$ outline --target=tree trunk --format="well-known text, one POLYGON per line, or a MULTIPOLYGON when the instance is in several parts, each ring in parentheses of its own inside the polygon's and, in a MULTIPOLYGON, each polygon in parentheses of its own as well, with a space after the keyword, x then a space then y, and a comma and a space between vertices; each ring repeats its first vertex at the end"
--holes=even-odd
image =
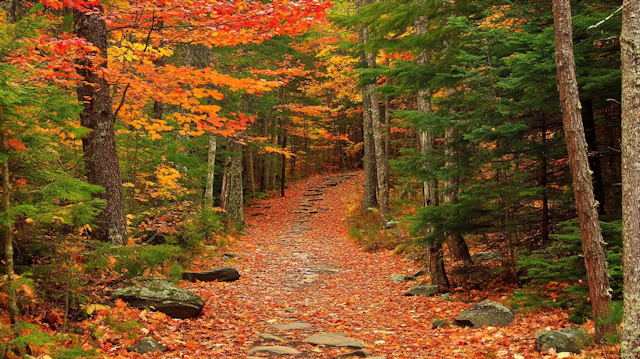
MULTIPOLYGON (((13 325, 18 321, 19 311, 17 304, 16 291, 13 285, 15 274, 14 269, 13 246, 13 240, 11 224, 7 224, 3 226, 4 236, 4 252, 7 280, 4 286, 8 296, 8 305, 10 320, 13 325)), ((10 194, 9 161, 7 157, 2 164, 1 170, 3 195, 2 200, 2 209, 6 214, 10 209, 10 194)), ((9 155, 9 148, 7 142, 7 134, 3 109, 3 105, 0 101, 0 145, 4 154, 9 155)))
POLYGON ((375 155, 373 141, 373 134, 372 130, 370 106, 371 100, 369 96, 366 92, 366 87, 363 87, 362 93, 363 101, 362 107, 363 109, 363 129, 364 155, 363 159, 364 175, 364 189, 362 205, 363 210, 377 206, 376 181, 376 168, 375 155))
MULTIPOLYGON (((80 60, 77 72, 83 78, 83 82, 79 82, 77 88, 78 100, 84 104, 83 111, 80 115, 80 121, 82 126, 91 130, 82 140, 83 144, 84 157, 88 171, 88 179, 89 183, 102 186, 106 191, 98 196, 106 201, 105 209, 96 217, 96 227, 93 233, 93 238, 119 245, 125 245, 127 232, 126 227, 125 206, 118 158, 115 142, 114 117, 109 86, 105 78, 98 72, 94 71, 91 61, 87 60, 80 60)), ((99 11, 92 15, 86 15, 82 12, 75 10, 74 15, 74 28, 77 36, 84 38, 100 50, 99 56, 106 58, 107 50, 107 30, 105 21, 102 17, 102 9, 100 5, 96 5, 99 11)), ((98 65, 106 69, 107 65, 106 59, 98 65)))
MULTIPOLYGON (((376 164, 371 115, 371 99, 367 90, 367 86, 363 86, 361 90, 362 92, 363 129, 363 146, 364 154, 363 158, 364 178, 364 190, 362 202, 362 209, 364 210, 377 206, 376 183, 376 164)), ((365 44, 366 30, 363 29, 359 31, 359 42, 365 44)), ((366 61, 365 56, 360 60, 366 61)), ((360 0, 356 6, 360 7, 360 0)))
POLYGON ((621 41, 622 69, 622 198, 623 223, 624 303, 624 317, 622 325, 621 342, 621 359, 640 359, 640 151, 640 91, 640 31, 640 3, 636 0, 624 0, 621 41))
MULTIPOLYGON (((225 161, 224 167, 224 171, 222 184, 220 204, 220 208, 226 211, 228 207, 229 200, 230 186, 230 177, 231 157, 227 157, 225 161)), ((229 149, 229 147, 226 148, 229 149)))
MULTIPOLYGON (((455 259, 467 262, 471 262, 471 258, 468 247, 462 235, 458 233, 445 233, 447 247, 455 259)), ((446 166, 450 171, 456 164, 458 156, 458 152, 456 148, 455 129, 453 124, 446 129, 446 144, 445 155, 447 159, 446 162, 446 166)), ((459 184, 459 178, 456 176, 451 176, 450 174, 444 182, 445 191, 444 189, 443 199, 444 205, 454 205, 457 201, 457 188, 459 184)))
MULTIPOLYGON (((376 89, 377 85, 374 83, 366 86, 370 101, 371 127, 375 157, 377 181, 378 187, 378 203, 380 207, 380 213, 383 221, 387 221, 390 217, 389 188, 389 184, 387 170, 387 162, 385 158, 384 145, 384 141, 382 137, 381 115, 380 113, 379 96, 376 89)), ((369 68, 374 68, 376 64, 376 54, 366 54, 367 62, 369 68)))
POLYGON ((215 168, 216 143, 216 138, 213 134, 209 136, 208 161, 207 176, 207 180, 205 194, 205 206, 210 209, 213 205, 213 191, 215 168))
POLYGON ((602 177, 601 158, 598 152, 596 131, 592 100, 585 100, 582 104, 582 112, 585 135, 588 151, 595 154, 588 157, 589 161, 589 166, 592 172, 592 182, 594 190, 594 195, 595 199, 598 203, 598 213, 601 215, 605 214, 605 195, 602 177))
MULTIPOLYGON (((282 154, 281 173, 281 197, 285 196, 286 174, 286 158, 285 154, 282 154)), ((282 150, 284 151, 286 148, 287 137, 285 132, 283 129, 282 140, 282 150)))
POLYGON ((581 117, 578 88, 576 80, 573 50, 571 7, 568 0, 553 0, 553 6, 557 75, 569 163, 572 172, 574 192, 581 232, 583 251, 596 330, 595 337, 596 341, 601 341, 606 333, 610 332, 614 329, 612 325, 605 325, 601 323, 609 314, 611 301, 607 275, 607 264, 605 255, 604 244, 601 233, 588 163, 586 142, 581 117))
POLYGON ((227 208, 227 218, 229 222, 237 222, 244 223, 244 209, 243 192, 242 169, 242 145, 236 142, 231 142, 230 149, 234 154, 231 159, 231 164, 229 172, 229 202, 227 208))
MULTIPOLYGON (((267 152, 261 155, 262 168, 261 179, 261 192, 266 193, 270 189, 269 185, 269 181, 270 163, 267 152)), ((262 135, 266 139, 268 135, 268 128, 269 120, 266 116, 263 122, 262 135)))
POLYGON ((254 168, 253 153, 253 149, 248 145, 247 145, 244 152, 245 156, 245 163, 246 175, 245 173, 246 180, 246 184, 247 190, 249 194, 255 194, 255 185, 254 168))

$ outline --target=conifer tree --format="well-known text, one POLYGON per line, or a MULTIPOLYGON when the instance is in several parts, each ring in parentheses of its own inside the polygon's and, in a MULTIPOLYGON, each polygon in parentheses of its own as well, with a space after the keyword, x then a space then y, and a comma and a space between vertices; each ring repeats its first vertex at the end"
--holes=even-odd
POLYGON ((610 324, 604 324, 610 310, 611 300, 607 275, 607 265, 604 241, 602 237, 588 164, 586 142, 581 117, 581 109, 575 72, 575 65, 573 52, 572 19, 570 4, 568 0, 554 0, 554 26, 557 70, 558 74, 558 85, 563 115, 564 128, 569 159, 573 180, 574 191, 581 232, 585 263, 588 278, 590 295, 596 327, 596 338, 599 342, 604 338, 604 334, 611 332, 614 327, 610 324))
POLYGON ((638 151, 640 144, 640 3, 632 0, 624 0, 623 5, 623 25, 621 37, 622 77, 622 179, 623 191, 622 198, 623 234, 624 296, 624 317, 622 325, 621 348, 621 359, 635 359, 640 358, 640 155, 638 151))

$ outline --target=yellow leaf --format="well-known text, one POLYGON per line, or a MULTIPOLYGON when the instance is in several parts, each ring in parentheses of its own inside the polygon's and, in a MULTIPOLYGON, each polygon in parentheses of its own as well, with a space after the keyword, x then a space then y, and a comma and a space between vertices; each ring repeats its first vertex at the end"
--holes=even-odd
POLYGON ((125 216, 129 219, 134 219, 135 217, 135 215, 129 214, 128 214, 125 216))
POLYGON ((87 315, 91 315, 95 312, 98 312, 104 310, 110 310, 110 307, 104 306, 106 305, 94 304, 88 304, 84 309, 87 315))
POLYGON ((108 257, 108 258, 110 265, 113 265, 117 260, 116 258, 112 257, 108 257))
POLYGON ((60 221, 58 222, 64 223, 64 218, 56 216, 53 216, 53 221, 60 221))
POLYGON ((136 186, 132 183, 126 182, 128 183, 123 183, 122 186, 125 187, 134 187, 136 186))
POLYGON ((32 218, 28 218, 24 221, 27 223, 32 223, 34 220, 32 218))

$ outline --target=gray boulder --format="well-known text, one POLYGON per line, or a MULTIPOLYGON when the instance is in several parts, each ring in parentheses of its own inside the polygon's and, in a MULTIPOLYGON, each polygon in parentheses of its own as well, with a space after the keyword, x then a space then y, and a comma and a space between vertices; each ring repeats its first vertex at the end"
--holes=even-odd
POLYGON ((315 334, 309 337, 303 341, 316 345, 324 345, 336 347, 350 347, 363 349, 365 348, 364 344, 362 340, 353 338, 347 337, 345 333, 341 332, 332 332, 328 333, 315 334))
POLYGON ((230 267, 222 267, 209 270, 197 272, 182 272, 182 279, 194 282, 197 280, 202 281, 234 281, 239 279, 240 275, 238 271, 234 268, 230 267))
POLYGON ((141 340, 135 345, 132 347, 126 349, 130 352, 136 352, 142 354, 153 352, 163 352, 165 349, 164 345, 161 344, 154 339, 150 337, 146 337, 141 340))
POLYGON ((180 289, 170 282, 161 278, 149 278, 136 281, 136 285, 130 287, 118 289, 112 292, 111 299, 120 299, 128 303, 130 306, 138 308, 148 308, 165 313, 173 318, 185 319, 198 316, 204 306, 204 302, 202 298, 196 294, 187 290, 180 289))
POLYGON ((249 356, 256 354, 263 353, 267 353, 273 355, 287 356, 292 355, 297 355, 302 353, 297 350, 289 347, 281 346, 257 346, 251 348, 248 353, 249 356))
POLYGON ((456 317, 455 324, 461 326, 471 326, 476 328, 484 326, 493 326, 502 327, 507 325, 515 319, 515 314, 508 308, 499 303, 490 300, 486 300, 463 311, 456 317))
POLYGON ((429 296, 433 296, 437 294, 439 290, 439 286, 435 285, 420 285, 415 287, 414 287, 404 292, 405 297, 406 296, 419 296, 424 295, 429 296))
POLYGON ((396 284, 405 281, 416 280, 415 276, 409 275, 397 274, 393 274, 387 279, 391 282, 396 284))
POLYGON ((553 348, 558 352, 569 352, 579 354, 586 340, 586 332, 581 328, 576 327, 572 328, 565 328, 561 330, 543 331, 535 334, 536 349, 540 352, 545 352, 552 348, 553 348))

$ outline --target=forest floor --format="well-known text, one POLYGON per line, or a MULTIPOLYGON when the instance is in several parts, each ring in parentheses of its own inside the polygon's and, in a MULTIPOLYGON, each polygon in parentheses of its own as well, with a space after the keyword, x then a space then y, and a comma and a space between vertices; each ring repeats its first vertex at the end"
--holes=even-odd
MULTIPOLYGON (((144 333, 153 336, 166 346, 166 352, 144 355, 159 358, 234 358, 259 357, 267 354, 248 354, 253 347, 276 345, 298 350, 300 358, 331 358, 355 350, 305 343, 305 339, 311 335, 326 332, 343 332, 349 337, 362 340, 372 356, 388 358, 555 358, 554 353, 536 353, 534 346, 534 333, 549 328, 556 329, 569 325, 566 314, 559 310, 542 310, 517 314, 514 322, 503 328, 471 328, 448 325, 435 329, 432 324, 435 319, 445 319, 449 324, 463 310, 486 298, 504 302, 511 293, 497 292, 452 293, 450 301, 439 297, 403 296, 404 291, 418 284, 428 284, 428 276, 419 277, 417 281, 392 283, 387 280, 393 273, 410 274, 422 269, 418 264, 390 251, 364 252, 360 246, 348 238, 344 218, 347 208, 362 190, 362 173, 357 174, 319 177, 299 182, 286 191, 286 196, 256 202, 246 210, 247 224, 244 237, 228 250, 236 256, 231 262, 203 260, 202 266, 235 266, 243 276, 237 281, 184 283, 184 287, 197 293, 205 299, 206 307, 197 319, 173 320, 161 314, 124 308, 121 302, 118 309, 136 315, 145 326, 144 333), (310 324, 304 329, 278 329, 271 326, 299 322, 310 324), (281 342, 267 342, 259 337, 260 332, 275 335, 285 340, 281 342)), ((114 332, 110 337, 101 338, 101 352, 110 356, 141 357, 136 353, 127 353, 114 332)), ((601 346, 574 357, 610 357, 601 346)))

